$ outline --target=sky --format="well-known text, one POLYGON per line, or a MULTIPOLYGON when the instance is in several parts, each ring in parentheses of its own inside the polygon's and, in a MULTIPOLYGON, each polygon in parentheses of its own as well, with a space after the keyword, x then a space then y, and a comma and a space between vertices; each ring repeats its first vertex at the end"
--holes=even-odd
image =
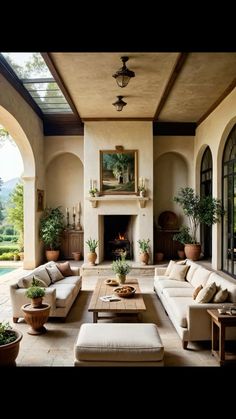
POLYGON ((0 176, 4 182, 13 178, 19 177, 22 175, 23 171, 23 162, 21 156, 21 155, 17 146, 7 141, 5 145, 0 148, 0 176))

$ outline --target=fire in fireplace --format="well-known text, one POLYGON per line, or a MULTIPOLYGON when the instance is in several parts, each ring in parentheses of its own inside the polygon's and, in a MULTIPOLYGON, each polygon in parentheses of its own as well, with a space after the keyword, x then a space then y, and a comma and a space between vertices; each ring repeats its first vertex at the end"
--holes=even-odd
POLYGON ((129 215, 114 215, 110 216, 104 216, 104 253, 105 259, 110 260, 115 260, 121 257, 122 254, 126 253, 126 259, 132 259, 132 244, 130 238, 131 234, 130 217, 129 215))

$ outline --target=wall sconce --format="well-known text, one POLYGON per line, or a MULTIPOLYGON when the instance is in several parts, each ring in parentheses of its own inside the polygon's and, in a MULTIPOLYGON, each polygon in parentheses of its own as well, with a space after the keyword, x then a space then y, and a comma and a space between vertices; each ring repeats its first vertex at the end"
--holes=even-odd
POLYGON ((118 100, 112 104, 114 105, 112 106, 115 106, 117 111, 122 111, 123 107, 127 105, 127 103, 122 100, 123 98, 123 96, 117 96, 118 100))
POLYGON ((128 85, 130 78, 135 77, 135 73, 127 68, 125 63, 129 60, 129 57, 124 56, 120 58, 122 59, 123 65, 112 77, 114 77, 119 87, 125 87, 128 85))

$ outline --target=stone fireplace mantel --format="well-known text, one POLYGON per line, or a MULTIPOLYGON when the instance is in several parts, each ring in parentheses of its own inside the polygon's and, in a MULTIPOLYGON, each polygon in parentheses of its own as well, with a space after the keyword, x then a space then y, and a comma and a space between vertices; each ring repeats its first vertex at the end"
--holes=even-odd
POLYGON ((111 201, 135 201, 139 203, 140 208, 145 208, 146 204, 146 202, 151 198, 131 195, 122 195, 114 196, 115 195, 111 196, 92 197, 88 197, 85 199, 88 199, 91 203, 92 207, 95 208, 97 207, 99 202, 104 203, 111 201))

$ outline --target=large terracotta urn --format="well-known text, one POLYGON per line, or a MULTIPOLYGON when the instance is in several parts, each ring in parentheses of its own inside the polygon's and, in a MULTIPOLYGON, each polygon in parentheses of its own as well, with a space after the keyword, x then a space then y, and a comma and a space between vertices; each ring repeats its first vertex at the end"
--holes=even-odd
POLYGON ((195 261, 199 260, 201 252, 201 244, 185 244, 184 251, 187 258, 193 261, 195 261))
POLYGON ((57 261, 59 258, 60 251, 58 250, 46 250, 46 255, 47 261, 57 261))

